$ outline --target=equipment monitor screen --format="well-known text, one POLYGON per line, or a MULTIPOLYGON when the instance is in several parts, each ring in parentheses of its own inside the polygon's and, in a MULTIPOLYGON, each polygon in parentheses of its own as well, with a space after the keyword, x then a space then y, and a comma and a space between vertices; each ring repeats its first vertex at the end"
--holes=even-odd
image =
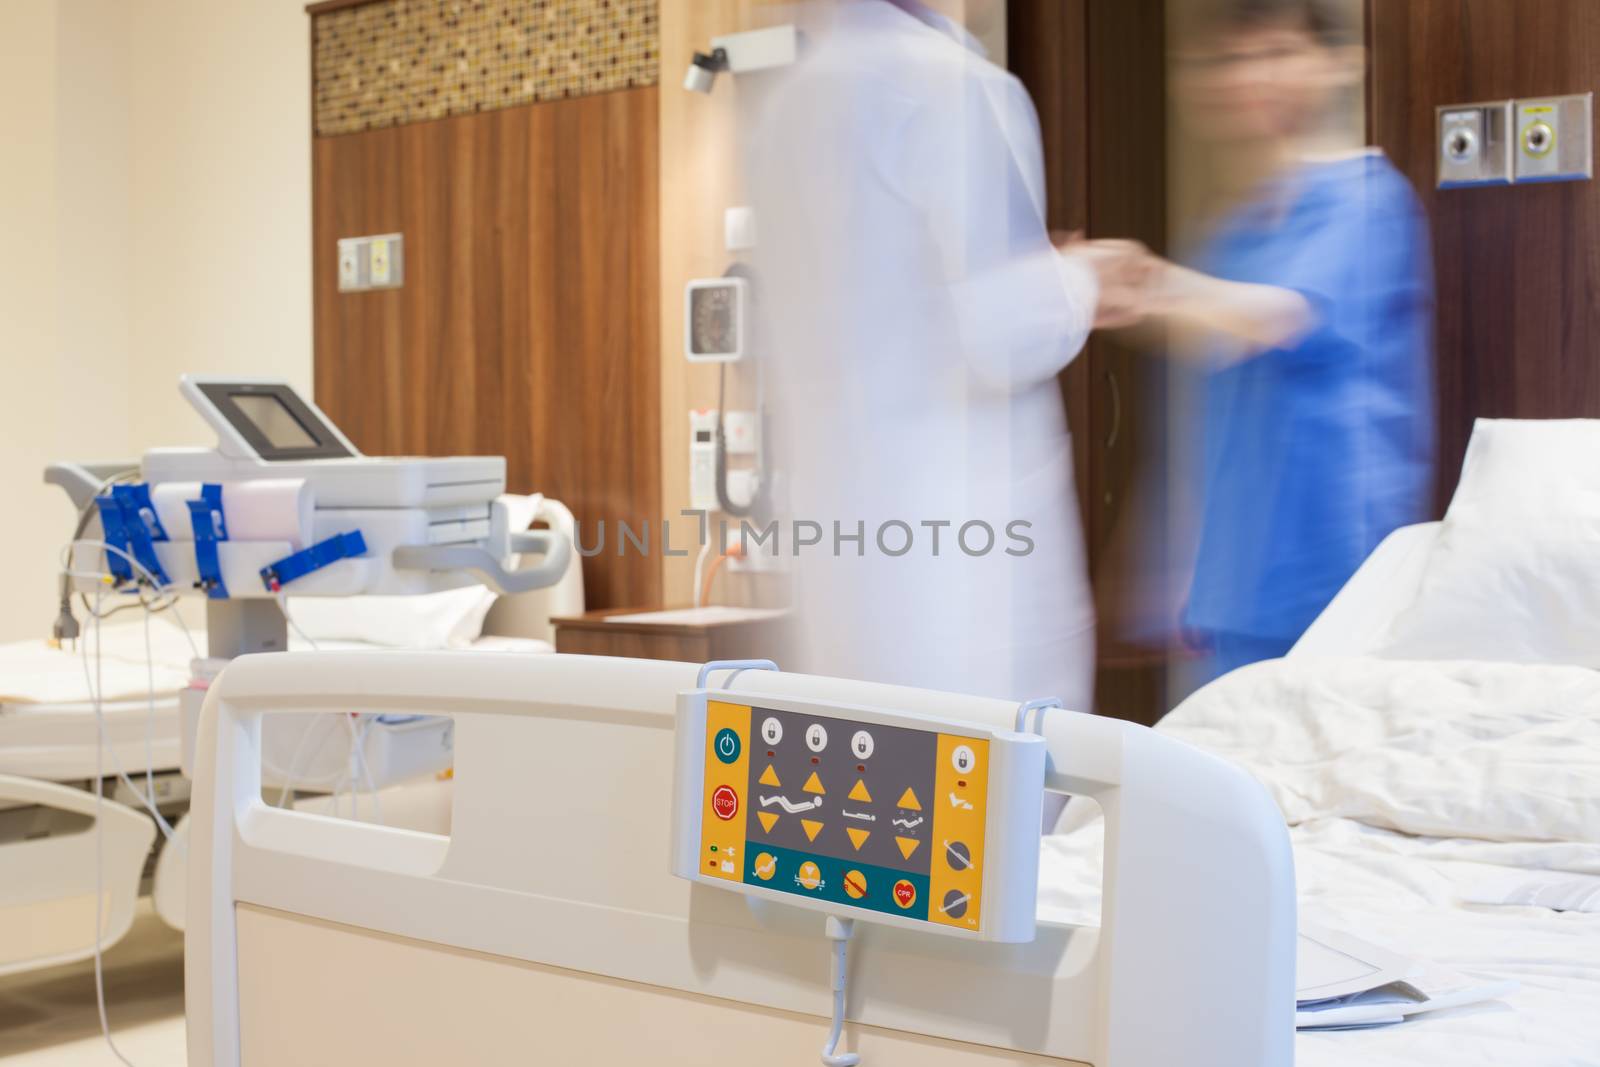
POLYGON ((850 907, 973 931, 979 930, 990 744, 983 738, 713 701, 707 707, 699 872, 705 876, 850 907))
POLYGON ((234 403, 267 439, 274 448, 286 449, 311 448, 316 446, 317 441, 295 417, 278 396, 238 394, 233 396, 234 403))
POLYGON ((205 382, 197 386, 204 396, 263 460, 274 461, 348 457, 353 454, 329 425, 287 385, 278 383, 205 382))

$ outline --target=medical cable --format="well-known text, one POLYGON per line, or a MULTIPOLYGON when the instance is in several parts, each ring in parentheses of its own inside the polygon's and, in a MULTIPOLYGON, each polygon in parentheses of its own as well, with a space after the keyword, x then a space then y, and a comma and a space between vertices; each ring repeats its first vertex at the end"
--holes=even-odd
MULTIPOLYGON (((57 618, 52 626, 52 637, 57 644, 76 640, 81 634, 81 629, 71 609, 72 592, 69 574, 63 569, 60 584, 60 600, 57 618)), ((92 515, 96 513, 96 499, 113 485, 137 476, 137 468, 115 474, 101 482, 89 499, 80 507, 71 541, 81 538, 87 529, 92 515)), ((87 597, 79 594, 87 611, 87 597)))
POLYGON ((103 583, 113 577, 108 570, 88 572, 74 570, 71 561, 74 549, 81 546, 93 548, 118 557, 139 573, 139 598, 136 602, 122 604, 109 610, 89 606, 86 594, 79 594, 85 605, 85 611, 91 618, 106 619, 126 610, 140 607, 152 614, 170 611, 177 620, 196 659, 202 658, 186 621, 177 607, 180 597, 174 589, 152 600, 146 598, 145 585, 159 589, 160 583, 151 572, 130 553, 118 546, 96 539, 75 538, 64 546, 61 555, 61 571, 63 584, 74 578, 84 578, 103 583))
MULTIPOLYGON (((347 769, 335 779, 333 790, 334 815, 340 814, 340 789, 346 781, 350 787, 353 818, 360 821, 359 794, 361 783, 365 781, 373 800, 375 821, 382 823, 381 805, 365 754, 365 745, 368 733, 377 717, 356 714, 343 716, 348 729, 351 747, 347 769)), ((288 608, 286 593, 279 591, 274 594, 274 599, 291 632, 316 651, 320 651, 318 644, 294 620, 288 608)), ((283 806, 291 788, 295 783, 305 739, 310 733, 309 728, 303 734, 290 765, 290 774, 285 777, 285 787, 280 791, 279 806, 283 806)))
MULTIPOLYGON (((116 1045, 111 1032, 106 1008, 103 961, 104 860, 103 855, 103 759, 107 744, 105 725, 101 700, 103 675, 101 670, 100 631, 101 616, 97 613, 92 616, 96 642, 96 657, 95 676, 91 696, 97 723, 98 739, 94 785, 96 834, 95 841, 95 924, 93 932, 93 956, 97 1010, 102 1033, 110 1051, 126 1067, 135 1067, 116 1045)), ((97 602, 104 595, 102 590, 96 590, 97 602)))
POLYGON ((749 516, 757 512, 766 502, 759 455, 754 480, 754 488, 748 501, 742 505, 733 502, 727 490, 727 458, 725 424, 726 416, 726 363, 719 363, 717 421, 715 439, 715 487, 719 510, 728 515, 740 518, 749 516))
POLYGON ((830 986, 832 993, 832 1016, 828 1039, 821 1051, 821 1062, 827 1067, 855 1067, 862 1061, 858 1053, 841 1053, 837 1051, 844 1023, 846 1003, 847 965, 848 944, 853 933, 854 920, 828 915, 825 922, 825 934, 832 944, 831 977, 830 986))
MULTIPOLYGON (((97 766, 102 755, 107 750, 101 680, 102 676, 101 663, 103 656, 101 622, 106 615, 98 610, 92 613, 95 654, 94 672, 90 672, 88 642, 80 644, 80 656, 101 740, 97 755, 97 766)), ((159 811, 154 801, 153 786, 148 794, 141 791, 133 782, 123 766, 115 749, 109 749, 116 776, 152 817, 168 843, 173 841, 175 831, 159 811)), ((148 693, 146 735, 148 740, 153 725, 154 705, 153 667, 148 674, 151 689, 148 693)), ((102 578, 104 574, 86 574, 82 572, 71 572, 71 576, 102 578)), ((103 599, 104 589, 96 589, 96 601, 103 599)), ((147 757, 151 754, 147 744, 147 757)))

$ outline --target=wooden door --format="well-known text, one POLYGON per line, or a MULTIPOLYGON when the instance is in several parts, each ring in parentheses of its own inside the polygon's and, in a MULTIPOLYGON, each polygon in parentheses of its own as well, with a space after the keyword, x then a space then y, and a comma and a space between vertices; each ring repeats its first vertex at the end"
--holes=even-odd
MULTIPOLYGON (((1134 238, 1161 252, 1166 245, 1166 150, 1165 11, 1161 0, 1009 0, 1007 33, 1009 66, 1030 90, 1039 113, 1045 148, 1050 227, 1096 237, 1134 238)), ((1162 449, 1166 415, 1159 367, 1114 335, 1096 334, 1085 351, 1062 375, 1062 387, 1074 438, 1076 478, 1090 564, 1103 623, 1115 618, 1128 577, 1112 548, 1139 476, 1152 468, 1145 459, 1162 449)), ((1166 710, 1166 653, 1123 645, 1107 637, 1116 627, 1102 624, 1098 652, 1096 711, 1149 724, 1166 710)))

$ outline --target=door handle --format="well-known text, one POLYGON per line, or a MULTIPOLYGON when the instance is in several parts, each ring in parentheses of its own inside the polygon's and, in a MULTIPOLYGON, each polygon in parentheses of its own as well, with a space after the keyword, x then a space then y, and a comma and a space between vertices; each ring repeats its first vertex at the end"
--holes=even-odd
POLYGON ((1114 371, 1108 369, 1103 373, 1109 389, 1111 404, 1111 425, 1103 441, 1104 448, 1110 449, 1114 447, 1119 439, 1122 419, 1122 401, 1119 381, 1114 371))

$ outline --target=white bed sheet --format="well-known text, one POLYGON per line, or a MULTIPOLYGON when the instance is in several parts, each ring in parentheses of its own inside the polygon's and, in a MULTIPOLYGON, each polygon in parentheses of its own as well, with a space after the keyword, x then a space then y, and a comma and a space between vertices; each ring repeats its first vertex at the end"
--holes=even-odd
MULTIPOLYGON (((1266 662, 1235 672, 1200 691, 1160 724, 1162 731, 1238 762, 1267 784, 1290 822, 1303 916, 1401 952, 1486 978, 1518 980, 1522 988, 1503 1001, 1420 1017, 1391 1028, 1297 1035, 1299 1067, 1343 1065, 1590 1067, 1600 1064, 1600 674, 1580 668, 1308 658, 1266 662), (1590 910, 1559 911, 1525 902, 1543 897, 1590 910)), ((1062 921, 1098 923, 1100 823, 1081 819, 1078 829, 1046 838, 1042 848, 1040 917, 1062 921)))
MULTIPOLYGON (((91 777, 96 769, 97 729, 81 650, 58 649, 39 639, 0 645, 0 773, 57 781, 91 777)), ((110 775, 119 763, 128 774, 178 769, 181 758, 181 719, 177 692, 188 684, 194 648, 206 649, 205 630, 192 627, 193 647, 178 623, 161 614, 150 619, 151 666, 147 666, 144 627, 139 620, 103 626, 99 672, 109 751, 101 768, 110 775), (150 699, 151 681, 156 686, 153 707, 150 699)), ((544 640, 485 635, 470 644, 471 651, 539 654, 554 651, 544 640)), ((381 646, 351 641, 319 641, 317 647, 329 651, 375 650, 381 646)), ((307 646, 291 635, 291 649, 304 650, 307 646)))

